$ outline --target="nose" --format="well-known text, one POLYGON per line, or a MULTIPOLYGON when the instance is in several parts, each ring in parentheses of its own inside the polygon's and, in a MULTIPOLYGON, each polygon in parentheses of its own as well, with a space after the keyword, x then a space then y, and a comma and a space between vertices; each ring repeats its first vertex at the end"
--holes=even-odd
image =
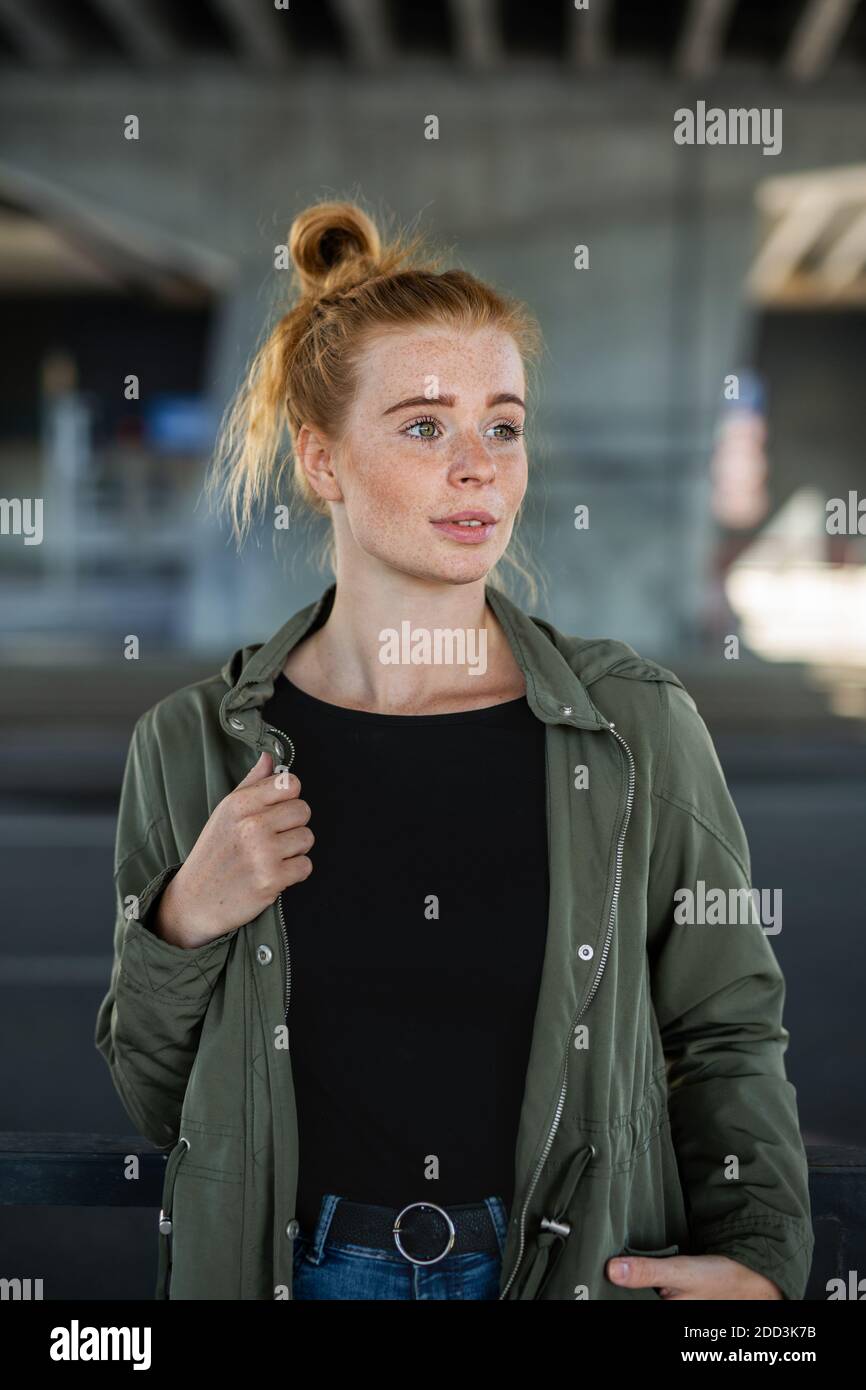
POLYGON ((496 477, 496 462, 486 447, 484 441, 478 437, 477 433, 468 431, 455 442, 454 452, 449 470, 453 481, 468 481, 475 480, 487 482, 496 477))

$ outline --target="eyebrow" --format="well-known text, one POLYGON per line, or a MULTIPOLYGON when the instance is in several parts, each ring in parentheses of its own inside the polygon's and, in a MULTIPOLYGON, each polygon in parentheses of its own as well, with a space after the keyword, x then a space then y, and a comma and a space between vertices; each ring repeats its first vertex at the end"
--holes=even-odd
MULTIPOLYGON (((438 405, 446 407, 453 407, 457 398, 452 394, 443 394, 434 397, 424 396, 418 396, 403 399, 383 412, 383 416, 409 407, 438 405)), ((518 395, 507 392, 501 392, 490 396, 485 404, 488 408, 498 404, 515 403, 525 410, 525 403, 518 395)))

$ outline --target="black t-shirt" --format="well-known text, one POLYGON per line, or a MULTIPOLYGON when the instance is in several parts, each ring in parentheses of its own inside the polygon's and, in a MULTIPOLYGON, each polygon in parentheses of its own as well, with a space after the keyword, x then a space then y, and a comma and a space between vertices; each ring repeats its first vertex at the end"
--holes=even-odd
POLYGON ((546 939, 549 893, 545 777, 545 725, 533 715, 524 697, 481 709, 429 716, 391 715, 351 710, 311 697, 280 674, 262 716, 292 740, 302 797, 311 807, 313 873, 282 893, 291 959, 289 1042, 298 1116, 300 1161, 297 1215, 303 1230, 312 1230, 323 1194, 394 1207, 425 1200, 447 1205, 474 1202, 492 1194, 513 1202, 514 1154, 546 939))

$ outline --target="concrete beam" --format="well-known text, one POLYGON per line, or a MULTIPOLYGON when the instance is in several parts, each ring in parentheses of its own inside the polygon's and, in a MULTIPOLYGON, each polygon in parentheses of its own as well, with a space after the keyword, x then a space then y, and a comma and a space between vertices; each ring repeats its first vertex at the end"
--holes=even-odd
POLYGON ((41 220, 94 261, 104 277, 118 285, 134 283, 145 286, 154 294, 166 299, 202 302, 226 293, 237 275, 235 259, 192 237, 168 232, 156 222, 136 217, 106 203, 73 193, 61 179, 52 179, 0 160, 0 195, 28 210, 37 221, 41 220))
POLYGON ((361 66, 372 68, 381 67, 393 58, 393 46, 383 0, 334 0, 334 7, 345 32, 353 60, 361 66))
POLYGON ((832 62, 843 34, 854 14, 860 0, 809 0, 793 32, 787 52, 783 60, 784 69, 793 77, 801 81, 814 80, 823 75, 832 62))
POLYGON ((501 34, 498 27, 495 0, 449 0, 455 34, 458 59, 467 65, 479 69, 489 68, 503 59, 503 48, 501 34))
POLYGON ((675 69, 684 76, 701 77, 711 74, 719 65, 727 30, 734 8, 735 0, 690 0, 674 61, 675 69))
POLYGON ((39 15, 23 0, 0 0, 0 22, 26 59, 39 66, 49 66, 70 61, 77 55, 71 43, 55 24, 39 15))
POLYGON ((801 194, 778 220, 768 235, 753 264, 746 281, 749 293, 761 301, 770 297, 781 289, 832 219, 838 205, 821 187, 814 187, 801 194))
POLYGON ((273 70, 279 70, 290 66, 291 46, 289 31, 291 20, 290 13, 285 11, 278 12, 252 4, 247 0, 210 0, 213 6, 221 16, 234 37, 242 56, 256 65, 273 70))
POLYGON ((818 270, 819 278, 833 294, 839 294, 857 281, 866 266, 866 208, 857 214, 847 228, 837 239, 825 256, 818 270))
MULTIPOLYGON (((866 202, 866 163, 861 162, 842 165, 832 165, 804 173, 771 177, 761 182, 756 193, 756 199, 761 209, 769 216, 778 216, 788 212, 803 195, 816 189, 836 204, 866 202)), ((832 157, 827 153, 825 162, 832 157)))
POLYGON ((574 9, 571 18, 571 57, 573 64, 590 71, 601 67, 610 59, 610 33, 612 22, 612 5, 610 0, 588 0, 588 9, 574 9))
POLYGON ((172 62, 178 58, 180 49, 172 32, 161 16, 144 0, 131 4, 126 0, 94 0, 95 5, 111 28, 117 33, 126 49, 136 60, 146 64, 159 65, 172 62))

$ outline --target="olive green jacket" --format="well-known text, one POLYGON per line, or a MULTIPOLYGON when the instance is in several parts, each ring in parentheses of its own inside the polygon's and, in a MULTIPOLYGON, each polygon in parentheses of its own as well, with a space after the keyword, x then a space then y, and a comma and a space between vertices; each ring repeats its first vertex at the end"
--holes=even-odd
MULTIPOLYGON (((705 725, 677 677, 620 642, 566 636, 488 584, 486 594, 525 676, 528 705, 545 726, 550 898, 546 948, 515 1149, 515 1188, 499 1290, 501 1299, 658 1299, 656 1291, 620 1289, 605 1278, 605 1262, 616 1253, 722 1253, 773 1280, 788 1299, 803 1299, 814 1245, 805 1150, 799 1132, 796 1093, 785 1072, 784 980, 761 921, 717 925, 681 924, 674 897, 681 888, 749 889, 750 863, 746 838, 705 725)), ((277 901, 242 927, 189 951, 167 943, 151 930, 156 896, 188 856, 208 817, 266 749, 287 766, 294 755, 292 732, 266 726, 260 713, 290 650, 328 615, 336 587, 332 583, 318 600, 295 614, 268 642, 238 649, 219 673, 170 694, 140 716, 131 738, 117 829, 115 957, 108 991, 99 1008, 95 1039, 126 1109, 141 1133, 168 1153, 159 1236, 158 1299, 290 1299, 299 1146, 290 1045, 291 919, 277 901)))

